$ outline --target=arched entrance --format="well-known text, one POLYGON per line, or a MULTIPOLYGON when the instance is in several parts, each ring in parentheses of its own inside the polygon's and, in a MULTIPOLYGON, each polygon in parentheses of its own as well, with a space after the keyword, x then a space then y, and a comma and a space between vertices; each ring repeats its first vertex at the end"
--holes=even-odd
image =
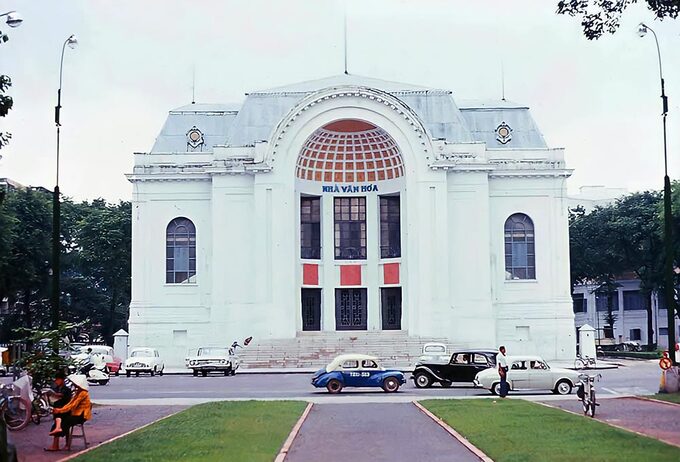
POLYGON ((383 129, 371 123, 356 119, 340 119, 326 124, 313 132, 302 145, 296 161, 296 194, 299 201, 299 255, 303 268, 301 295, 301 330, 341 330, 402 330, 402 285, 398 274, 402 259, 402 199, 405 170, 401 151, 394 139, 383 129))

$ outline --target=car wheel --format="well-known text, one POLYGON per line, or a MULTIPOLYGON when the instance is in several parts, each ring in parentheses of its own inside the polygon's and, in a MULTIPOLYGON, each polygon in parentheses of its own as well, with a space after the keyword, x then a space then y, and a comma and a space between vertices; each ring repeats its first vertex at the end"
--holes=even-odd
POLYGON ((208 373, 208 371, 203 371, 201 372, 203 377, 207 377, 208 373))
POLYGON ((131 371, 126 371, 126 377, 129 377, 127 378, 131 377, 131 371))
POLYGON ((452 386, 452 382, 448 381, 442 381, 441 384, 442 387, 445 388, 450 388, 452 386))
POLYGON ((400 385, 398 380, 394 377, 388 377, 383 381, 383 385, 382 387, 384 391, 389 393, 396 392, 399 388, 400 385))
POLYGON ((150 376, 153 377, 155 376, 155 366, 154 368, 150 370, 150 376))
POLYGON ((343 386, 341 382, 336 379, 332 379, 327 383, 326 387, 329 393, 334 394, 340 393, 342 390, 343 386))
POLYGON ((97 383, 100 385, 107 385, 109 381, 110 380, 101 380, 97 383))
POLYGON ((135 372, 135 376, 138 377, 139 377, 139 372, 137 372, 139 371, 135 372))
POLYGON ((198 375, 198 370, 194 369, 192 372, 194 377, 197 377, 198 375))
POLYGON ((415 384, 417 388, 427 388, 431 386, 432 384, 432 379, 430 375, 424 372, 420 372, 415 375, 415 384))
POLYGON ((224 372, 224 376, 228 376, 230 375, 230 371, 229 370, 225 370, 224 372))
POLYGON ((500 387, 500 382, 497 382, 491 385, 493 386, 490 388, 490 392, 494 395, 500 395, 501 388, 500 387))
POLYGON ((560 380, 556 385, 554 390, 553 390, 555 394, 566 395, 570 394, 572 390, 572 386, 570 382, 566 380, 560 380))

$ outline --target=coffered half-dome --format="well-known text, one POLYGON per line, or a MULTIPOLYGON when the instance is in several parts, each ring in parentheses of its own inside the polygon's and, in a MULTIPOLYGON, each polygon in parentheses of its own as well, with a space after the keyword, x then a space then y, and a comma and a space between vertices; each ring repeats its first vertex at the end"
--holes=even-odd
POLYGON ((301 150, 297 160, 296 177, 303 180, 331 182, 371 182, 398 178, 404 175, 403 161, 399 148, 393 138, 383 129, 365 121, 350 119, 345 119, 332 122, 316 130, 306 141, 301 150))

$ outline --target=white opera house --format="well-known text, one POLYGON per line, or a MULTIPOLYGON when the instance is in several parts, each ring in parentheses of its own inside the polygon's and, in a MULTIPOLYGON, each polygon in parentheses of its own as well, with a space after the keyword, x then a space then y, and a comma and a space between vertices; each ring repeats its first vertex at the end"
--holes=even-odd
POLYGON ((132 298, 129 321, 129 346, 157 347, 169 366, 181 366, 188 351, 201 346, 224 345, 253 335, 253 343, 244 351, 246 367, 314 366, 339 353, 353 351, 377 355, 395 363, 411 363, 425 341, 443 341, 453 348, 507 346, 510 354, 537 353, 548 359, 574 358, 575 334, 570 288, 566 181, 571 172, 565 165, 563 149, 549 148, 526 106, 505 101, 457 101, 451 91, 348 75, 338 76, 249 93, 241 104, 192 104, 172 110, 149 153, 135 153, 133 172, 127 176, 133 185, 132 298))

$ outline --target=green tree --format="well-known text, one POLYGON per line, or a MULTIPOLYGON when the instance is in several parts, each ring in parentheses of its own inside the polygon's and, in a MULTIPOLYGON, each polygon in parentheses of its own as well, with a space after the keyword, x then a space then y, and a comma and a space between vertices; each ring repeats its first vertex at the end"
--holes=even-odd
MULTIPOLYGON (((612 34, 618 30, 620 23, 620 19, 625 9, 630 5, 637 2, 637 0, 560 0, 557 6, 557 14, 564 14, 581 19, 584 35, 590 40, 599 38, 606 33, 612 34)), ((645 0, 644 2, 649 10, 653 12, 658 19, 669 18, 677 18, 680 13, 680 0, 645 0)))
POLYGON ((111 343, 114 331, 124 325, 130 301, 131 279, 131 204, 123 201, 116 205, 108 205, 102 199, 93 201, 90 205, 89 211, 79 223, 77 238, 80 248, 80 257, 82 261, 82 275, 92 280, 96 286, 101 289, 101 293, 106 302, 106 306, 102 307, 100 320, 104 337, 111 343))

